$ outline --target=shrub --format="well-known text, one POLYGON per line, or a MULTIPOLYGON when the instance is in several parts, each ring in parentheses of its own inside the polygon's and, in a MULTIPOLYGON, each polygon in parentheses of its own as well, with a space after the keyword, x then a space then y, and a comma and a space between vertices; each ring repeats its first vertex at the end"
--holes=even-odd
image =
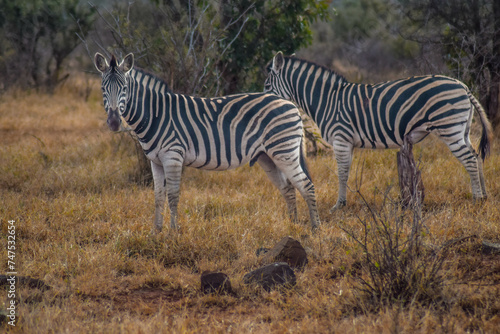
POLYGON ((428 304, 439 301, 443 284, 441 269, 448 253, 449 244, 433 251, 426 247, 424 242, 428 234, 424 231, 420 203, 413 205, 408 209, 403 209, 400 201, 394 201, 388 196, 390 188, 384 193, 382 206, 378 210, 368 203, 358 187, 357 194, 366 208, 364 216, 358 215, 357 220, 359 224, 351 227, 343 225, 341 227, 354 241, 361 251, 361 259, 358 263, 361 269, 360 275, 353 275, 355 291, 360 292, 363 305, 371 305, 374 311, 379 311, 382 307, 396 303, 404 306, 415 303, 428 304))

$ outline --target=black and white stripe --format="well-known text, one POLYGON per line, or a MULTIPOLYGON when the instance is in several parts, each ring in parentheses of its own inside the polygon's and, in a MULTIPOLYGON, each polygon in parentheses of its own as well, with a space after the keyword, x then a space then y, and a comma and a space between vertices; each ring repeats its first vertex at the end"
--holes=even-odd
POLYGON ((142 70, 133 68, 133 54, 128 54, 119 65, 113 56, 109 64, 98 52, 95 56, 95 66, 102 74, 102 85, 104 105, 108 115, 108 124, 111 130, 118 131, 122 117, 137 135, 146 155, 151 160, 155 192, 155 215, 154 224, 158 231, 162 229, 164 204, 167 194, 171 215, 171 227, 176 229, 177 208, 182 167, 187 166, 211 170, 225 170, 258 162, 285 198, 289 212, 293 219, 297 217, 295 194, 296 187, 308 204, 312 227, 317 227, 319 223, 314 187, 307 171, 301 150, 302 134, 302 124, 299 112, 293 103, 267 93, 240 94, 214 98, 199 98, 170 92, 165 82, 142 70))
POLYGON ((402 146, 405 136, 412 144, 419 142, 430 133, 437 135, 448 146, 455 157, 463 164, 470 176, 474 198, 487 198, 481 161, 470 143, 469 134, 474 108, 477 112, 483 128, 483 133, 479 147, 482 159, 487 155, 492 133, 491 126, 482 107, 466 86, 458 80, 439 75, 415 77, 370 85, 352 83, 331 70, 307 61, 292 57, 284 57, 280 51, 274 58, 268 69, 268 75, 265 85, 265 91, 274 93, 296 103, 313 119, 318 126, 324 139, 333 147, 338 166, 339 188, 338 200, 332 210, 340 208, 346 204, 347 181, 352 159, 353 148, 398 148, 402 146))

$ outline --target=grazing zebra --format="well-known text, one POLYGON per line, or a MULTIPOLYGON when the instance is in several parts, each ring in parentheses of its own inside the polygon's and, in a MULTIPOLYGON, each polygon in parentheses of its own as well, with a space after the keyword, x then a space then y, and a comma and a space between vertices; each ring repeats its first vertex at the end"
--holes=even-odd
POLYGON ((272 92, 280 96, 293 101, 317 124, 323 137, 333 148, 338 167, 339 190, 337 202, 331 211, 338 209, 346 205, 346 196, 348 176, 352 160, 353 148, 398 148, 402 146, 405 137, 413 144, 422 140, 430 133, 437 135, 449 148, 455 157, 463 164, 471 179, 473 198, 487 198, 481 161, 488 155, 492 133, 491 126, 482 107, 466 86, 458 80, 439 75, 421 76, 375 84, 363 84, 351 83, 333 71, 304 60, 292 57, 285 57, 279 51, 268 68, 268 76, 265 83, 265 92, 272 92), (482 124, 483 132, 479 147, 482 160, 479 159, 469 140, 469 132, 475 108, 482 124))
POLYGON ((215 98, 200 98, 172 93, 164 81, 133 66, 134 59, 133 54, 127 55, 120 64, 113 55, 109 63, 101 54, 96 53, 94 60, 96 68, 102 73, 102 87, 104 106, 108 116, 107 123, 112 132, 119 130, 122 117, 136 134, 143 149, 151 164, 154 182, 155 204, 154 225, 159 232, 162 228, 164 206, 167 194, 171 220, 171 228, 177 228, 176 220, 182 167, 186 166, 211 170, 225 170, 258 162, 285 199, 290 216, 296 221, 297 215, 295 192, 296 187, 308 205, 312 227, 316 228, 319 224, 314 186, 307 171, 301 147, 302 137, 302 121, 298 110, 294 104, 271 94, 262 93, 240 94, 215 98))

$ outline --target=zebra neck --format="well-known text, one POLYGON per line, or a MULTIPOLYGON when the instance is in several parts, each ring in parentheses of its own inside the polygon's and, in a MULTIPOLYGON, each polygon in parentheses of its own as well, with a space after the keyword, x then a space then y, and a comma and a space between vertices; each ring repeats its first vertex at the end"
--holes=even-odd
POLYGON ((170 92, 165 82, 141 70, 132 69, 129 74, 129 80, 128 84, 129 88, 127 106, 125 111, 122 115, 124 119, 130 127, 137 135, 140 141, 144 143, 149 142, 153 136, 155 131, 155 127, 160 119, 164 120, 169 118, 169 108, 170 92))
POLYGON ((342 86, 346 83, 345 79, 336 73, 324 67, 309 62, 301 61, 303 62, 300 66, 296 67, 292 65, 291 68, 295 68, 294 73, 289 78, 289 83, 293 90, 293 99, 302 109, 305 113, 317 123, 324 119, 324 114, 332 110, 336 107, 332 102, 331 96, 340 90, 342 86))

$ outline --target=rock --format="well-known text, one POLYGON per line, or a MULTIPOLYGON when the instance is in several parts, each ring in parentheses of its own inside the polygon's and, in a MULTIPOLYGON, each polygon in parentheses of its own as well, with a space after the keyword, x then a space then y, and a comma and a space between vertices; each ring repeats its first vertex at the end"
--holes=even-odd
POLYGON ((483 239, 482 246, 482 250, 483 254, 500 254, 500 245, 499 243, 495 243, 484 240, 483 239))
POLYGON ((201 276, 201 291, 206 294, 216 293, 217 294, 231 294, 232 290, 230 280, 228 276, 224 273, 220 272, 216 272, 204 271, 201 276))
POLYGON ((308 263, 306 251, 300 243, 300 242, 290 237, 284 237, 280 242, 273 247, 273 248, 266 252, 261 261, 262 264, 266 264, 274 262, 286 262, 290 267, 295 268, 302 268, 308 263))
POLYGON ((293 270, 287 263, 281 262, 277 262, 259 268, 249 273, 244 276, 243 280, 245 284, 255 284, 259 285, 267 291, 270 291, 273 287, 279 286, 290 287, 296 285, 296 278, 295 274, 293 270))

